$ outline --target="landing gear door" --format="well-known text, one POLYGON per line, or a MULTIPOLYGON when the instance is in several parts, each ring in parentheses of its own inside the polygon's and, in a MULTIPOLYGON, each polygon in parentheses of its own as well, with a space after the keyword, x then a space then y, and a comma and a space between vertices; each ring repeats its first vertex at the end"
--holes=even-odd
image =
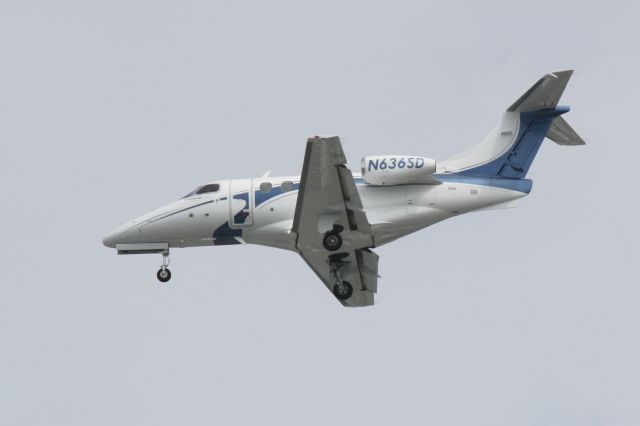
POLYGON ((231 180, 229 183, 229 221, 230 227, 235 228, 249 226, 253 224, 253 206, 254 202, 253 185, 253 179, 244 179, 240 180, 231 180))

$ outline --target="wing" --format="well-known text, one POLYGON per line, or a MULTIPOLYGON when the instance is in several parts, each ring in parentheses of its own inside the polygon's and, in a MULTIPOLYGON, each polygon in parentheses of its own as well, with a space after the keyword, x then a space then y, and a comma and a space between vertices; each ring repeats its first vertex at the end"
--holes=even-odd
POLYGON ((346 159, 338 137, 321 138, 317 137, 308 140, 305 155, 292 231, 296 233, 296 248, 307 263, 331 291, 336 283, 341 280, 350 283, 353 288, 353 294, 348 299, 340 301, 346 306, 367 306, 373 304, 373 296, 377 289, 378 256, 369 249, 373 244, 373 237, 351 172, 346 166, 346 159), (323 244, 323 238, 327 232, 338 233, 342 239, 342 245, 337 251, 328 251, 323 244))

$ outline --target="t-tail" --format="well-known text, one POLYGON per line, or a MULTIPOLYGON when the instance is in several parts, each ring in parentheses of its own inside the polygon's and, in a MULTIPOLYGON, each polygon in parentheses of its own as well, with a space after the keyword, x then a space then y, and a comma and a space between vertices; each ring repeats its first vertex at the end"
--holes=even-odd
POLYGON ((488 178, 524 179, 545 137, 549 138, 560 145, 582 145, 586 144, 564 119, 562 115, 569 111, 570 107, 557 105, 573 71, 567 70, 545 75, 506 110, 499 123, 480 144, 439 164, 439 172, 488 178))

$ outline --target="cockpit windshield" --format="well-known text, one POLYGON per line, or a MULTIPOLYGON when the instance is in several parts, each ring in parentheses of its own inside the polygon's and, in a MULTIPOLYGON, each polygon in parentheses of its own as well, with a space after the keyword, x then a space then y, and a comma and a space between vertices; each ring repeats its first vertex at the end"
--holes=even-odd
POLYGON ((219 191, 220 187, 220 185, 216 183, 212 183, 214 184, 205 184, 207 185, 197 187, 197 188, 183 197, 184 198, 192 197, 192 196, 209 193, 213 193, 219 191))

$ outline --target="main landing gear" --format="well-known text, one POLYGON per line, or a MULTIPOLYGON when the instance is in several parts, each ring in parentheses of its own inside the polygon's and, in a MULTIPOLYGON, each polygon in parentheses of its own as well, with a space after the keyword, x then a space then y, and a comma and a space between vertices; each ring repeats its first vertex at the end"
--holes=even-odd
POLYGON ((348 299, 352 296, 353 292, 353 287, 350 283, 346 281, 342 281, 340 284, 336 283, 333 288, 333 293, 336 298, 340 300, 344 300, 348 299))
POLYGON ((168 282, 171 278, 171 273, 167 266, 170 264, 169 255, 169 251, 168 249, 162 252, 163 259, 161 268, 157 272, 157 279, 163 283, 168 282))
MULTIPOLYGON (((346 253, 336 253, 329 256, 330 273, 334 284, 332 290, 335 297, 339 300, 343 301, 349 299, 353 293, 353 286, 347 281, 343 280, 341 270, 341 269, 349 263, 344 260, 349 255, 346 253)), ((334 225, 332 230, 326 232, 322 240, 322 243, 325 249, 332 252, 339 250, 343 244, 343 239, 340 233, 345 229, 339 225, 334 225)))
POLYGON ((350 298, 353 293, 353 286, 348 282, 343 280, 340 269, 347 264, 342 260, 349 255, 345 253, 330 255, 329 260, 332 278, 334 285, 332 290, 335 297, 342 301, 350 298))
POLYGON ((335 224, 333 230, 327 231, 324 236, 322 241, 323 247, 329 251, 335 251, 339 250, 342 246, 343 240, 340 234, 344 227, 335 224))

